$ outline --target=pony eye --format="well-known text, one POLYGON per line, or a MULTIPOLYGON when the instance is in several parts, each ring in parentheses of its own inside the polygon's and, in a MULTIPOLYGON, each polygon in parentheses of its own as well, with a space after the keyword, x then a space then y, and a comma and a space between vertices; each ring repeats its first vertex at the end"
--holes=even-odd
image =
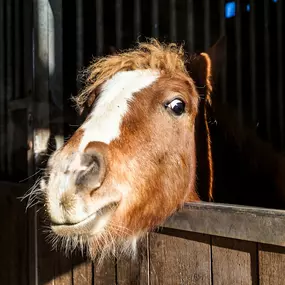
POLYGON ((174 114, 178 116, 182 115, 185 111, 185 102, 179 99, 175 99, 169 103, 166 104, 165 107, 171 109, 171 110, 174 114))

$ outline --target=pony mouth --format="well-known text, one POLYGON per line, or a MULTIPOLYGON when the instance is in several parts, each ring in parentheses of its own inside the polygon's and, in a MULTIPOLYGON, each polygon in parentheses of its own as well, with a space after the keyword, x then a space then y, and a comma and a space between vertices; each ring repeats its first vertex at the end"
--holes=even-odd
POLYGON ((103 231, 105 227, 108 223, 116 209, 117 203, 111 203, 101 208, 87 217, 87 218, 77 223, 73 224, 57 224, 51 223, 51 229, 56 235, 64 237, 69 236, 87 236, 85 237, 92 236, 98 234, 103 231))

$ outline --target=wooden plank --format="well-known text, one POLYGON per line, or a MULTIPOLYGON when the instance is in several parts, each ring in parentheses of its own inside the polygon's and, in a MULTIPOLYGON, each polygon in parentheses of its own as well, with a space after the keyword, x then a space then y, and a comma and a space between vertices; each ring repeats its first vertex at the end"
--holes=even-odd
POLYGON ((236 240, 232 239, 228 239, 217 237, 212 237, 212 264, 213 284, 217 285, 221 284, 222 285, 234 284, 241 285, 258 284, 257 281, 257 247, 256 243, 249 242, 236 240))
POLYGON ((100 265, 94 264, 94 285, 115 285, 116 283, 116 262, 115 258, 111 257, 106 259, 100 265))
MULTIPOLYGON (((31 158, 34 164, 34 171, 43 166, 41 163, 44 158, 48 145, 50 135, 49 124, 49 34, 48 36, 49 30, 48 26, 49 20, 50 6, 48 0, 33 0, 33 15, 34 37, 34 76, 33 103, 29 115, 32 119, 32 125, 30 129, 32 132, 32 137, 31 135, 33 152, 31 158)), ((34 267, 38 269, 35 272, 35 284, 52 284, 54 275, 54 260, 56 260, 56 256, 50 253, 51 248, 47 244, 44 238, 41 225, 42 220, 37 213, 37 207, 35 207, 32 218, 34 221, 34 231, 33 240, 35 248, 34 251, 34 267)))
POLYGON ((67 257, 63 256, 62 252, 58 252, 57 257, 55 264, 54 279, 52 285, 75 285, 73 284, 72 267, 72 261, 71 257, 67 257))
POLYGON ((82 257, 77 254, 73 258, 73 281, 72 285, 92 285, 93 283, 93 263, 85 258, 82 257))
POLYGON ((42 162, 46 160, 46 154, 50 137, 49 115, 50 111, 49 104, 49 29, 48 25, 49 21, 49 14, 52 13, 48 0, 34 0, 34 66, 34 90, 33 99, 35 103, 32 110, 33 114, 33 149, 34 153, 35 167, 43 167, 42 162))
POLYGON ((50 0, 49 2, 51 9, 48 13, 48 24, 49 30, 48 34, 49 50, 49 93, 53 104, 50 104, 50 117, 53 118, 52 123, 50 120, 50 126, 52 135, 55 141, 55 145, 53 146, 50 145, 50 148, 59 149, 63 145, 64 141, 64 131, 63 120, 64 116, 63 83, 63 18, 63 12, 62 1, 58 0, 50 0))
POLYGON ((22 285, 30 285, 27 274, 29 265, 28 258, 27 225, 28 227, 27 218, 25 214, 25 205, 20 201, 19 197, 22 196, 27 189, 27 185, 18 185, 14 183, 8 183, 1 181, 0 184, 0 215, 5 218, 0 219, 0 226, 1 230, 0 239, 1 247, 0 270, 0 284, 11 285, 17 284, 22 285))
POLYGON ((36 251, 38 259, 37 284, 54 285, 72 285, 72 259, 65 256, 64 253, 57 248, 57 250, 54 250, 51 244, 47 240, 47 234, 45 231, 46 226, 43 222, 44 218, 44 214, 41 210, 38 215, 37 225, 38 233, 36 240, 37 240, 37 251, 36 251))
POLYGON ((187 203, 182 210, 175 213, 164 225, 164 227, 213 235, 251 241, 285 246, 285 232, 284 228, 285 220, 285 211, 252 207, 203 202, 196 203, 187 203), (264 231, 269 227, 270 225, 270 231, 264 231))
POLYGON ((150 284, 161 284, 165 285, 169 284, 189 284, 202 285, 211 284, 211 274, 210 241, 210 237, 201 234, 191 233, 190 232, 163 230, 166 235, 162 234, 152 233, 150 239, 150 284), (175 235, 175 237, 170 235, 175 235))
MULTIPOLYGON (((24 49, 23 68, 24 73, 23 76, 23 85, 24 97, 31 101, 33 95, 33 81, 34 77, 33 68, 33 0, 26 0, 23 6, 23 13, 24 17, 23 24, 23 51, 24 49)), ((36 209, 30 209, 27 211, 28 225, 28 253, 29 271, 25 274, 28 276, 30 285, 36 285, 37 280, 36 253, 36 241, 37 233, 35 228, 36 222, 36 209)), ((31 103, 26 105, 27 109, 27 161, 28 166, 27 168, 29 180, 28 178, 29 189, 34 183, 36 178, 34 175, 35 171, 34 164, 33 139, 33 106, 31 103)))
POLYGON ((259 260, 259 279, 260 285, 270 284, 279 285, 283 285, 285 278, 285 248, 283 247, 269 245, 263 244, 259 244, 258 248, 259 260))
POLYGON ((134 257, 129 257, 121 256, 123 257, 118 257, 117 262, 117 285, 125 285, 140 284, 144 285, 148 284, 148 249, 147 247, 148 245, 146 237, 145 239, 141 241, 138 245, 137 250, 137 255, 134 257))

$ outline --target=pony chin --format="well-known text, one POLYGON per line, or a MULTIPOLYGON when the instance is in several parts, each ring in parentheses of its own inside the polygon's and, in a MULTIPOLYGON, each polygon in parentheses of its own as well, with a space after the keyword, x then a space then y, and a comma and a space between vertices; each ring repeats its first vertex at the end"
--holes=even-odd
POLYGON ((88 235, 62 235, 56 234, 54 230, 50 229, 47 236, 47 242, 52 244, 52 250, 59 251, 64 253, 66 257, 71 257, 74 252, 80 252, 82 256, 87 255, 88 258, 96 262, 99 266, 105 258, 113 257, 120 258, 120 256, 126 256, 131 258, 135 258, 138 253, 138 248, 141 243, 146 239, 148 232, 147 230, 136 233, 132 235, 124 236, 120 233, 120 230, 116 230, 111 227, 107 227, 106 229, 97 234, 92 236, 88 235))

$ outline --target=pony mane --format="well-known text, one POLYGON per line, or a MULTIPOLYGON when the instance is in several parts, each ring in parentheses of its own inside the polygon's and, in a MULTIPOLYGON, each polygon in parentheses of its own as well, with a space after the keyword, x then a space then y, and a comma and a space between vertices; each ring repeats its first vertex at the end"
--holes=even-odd
POLYGON ((155 69, 160 71, 165 74, 175 74, 179 71, 189 76, 185 65, 186 59, 184 53, 183 47, 173 43, 169 44, 161 43, 155 39, 150 39, 150 42, 138 43, 138 47, 124 51, 115 55, 111 55, 94 60, 87 69, 83 70, 83 76, 85 75, 86 79, 85 82, 85 86, 78 96, 72 98, 80 112, 83 109, 85 105, 91 98, 93 102, 96 95, 96 90, 99 86, 118 72, 123 71, 150 69, 155 69))

